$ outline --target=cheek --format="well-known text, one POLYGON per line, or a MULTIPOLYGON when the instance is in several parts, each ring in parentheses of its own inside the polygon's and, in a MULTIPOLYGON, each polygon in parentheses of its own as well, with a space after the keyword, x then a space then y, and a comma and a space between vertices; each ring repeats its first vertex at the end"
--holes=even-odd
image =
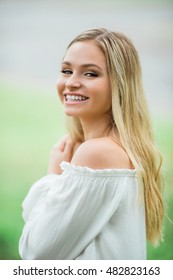
POLYGON ((102 103, 103 102, 108 105, 111 106, 112 100, 112 96, 110 83, 107 82, 107 81, 103 81, 105 82, 99 84, 96 91, 97 92, 101 102, 102 99, 102 103))

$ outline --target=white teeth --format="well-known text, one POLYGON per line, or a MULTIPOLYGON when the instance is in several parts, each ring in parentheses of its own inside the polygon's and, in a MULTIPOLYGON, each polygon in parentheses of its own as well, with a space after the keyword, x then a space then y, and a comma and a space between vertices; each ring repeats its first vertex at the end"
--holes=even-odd
POLYGON ((66 95, 66 101, 75 101, 73 100, 78 101, 82 101, 87 99, 87 98, 83 96, 73 95, 66 95))

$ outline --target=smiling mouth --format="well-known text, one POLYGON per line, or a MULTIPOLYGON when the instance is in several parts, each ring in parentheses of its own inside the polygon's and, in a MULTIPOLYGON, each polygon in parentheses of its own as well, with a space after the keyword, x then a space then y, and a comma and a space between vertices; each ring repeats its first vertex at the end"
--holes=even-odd
POLYGON ((82 101, 81 102, 86 100, 90 98, 84 96, 78 95, 67 95, 69 94, 65 95, 65 100, 68 102, 78 101, 78 102, 82 101))

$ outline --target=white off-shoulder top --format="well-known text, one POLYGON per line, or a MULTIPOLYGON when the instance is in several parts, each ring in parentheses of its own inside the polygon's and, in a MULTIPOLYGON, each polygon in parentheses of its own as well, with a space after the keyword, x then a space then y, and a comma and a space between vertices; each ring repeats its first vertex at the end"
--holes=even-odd
POLYGON ((62 175, 51 174, 44 177, 35 183, 31 188, 23 203, 23 216, 25 224, 19 243, 19 252, 22 259, 40 259, 71 260, 75 259, 80 260, 96 260, 107 259, 112 260, 146 259, 146 241, 145 212, 144 201, 139 198, 139 189, 137 173, 135 170, 125 169, 109 169, 97 170, 86 167, 75 166, 70 163, 62 162, 61 167, 63 171, 62 175))

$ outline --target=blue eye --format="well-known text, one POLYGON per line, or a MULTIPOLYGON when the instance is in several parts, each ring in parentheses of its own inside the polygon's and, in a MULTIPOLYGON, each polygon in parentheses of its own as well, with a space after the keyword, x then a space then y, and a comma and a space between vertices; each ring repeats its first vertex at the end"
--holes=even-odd
POLYGON ((90 77, 97 77, 98 75, 96 73, 92 72, 87 72, 86 71, 85 76, 90 77))
POLYGON ((72 71, 68 69, 63 69, 65 70, 61 70, 61 73, 66 74, 72 74, 72 71))

